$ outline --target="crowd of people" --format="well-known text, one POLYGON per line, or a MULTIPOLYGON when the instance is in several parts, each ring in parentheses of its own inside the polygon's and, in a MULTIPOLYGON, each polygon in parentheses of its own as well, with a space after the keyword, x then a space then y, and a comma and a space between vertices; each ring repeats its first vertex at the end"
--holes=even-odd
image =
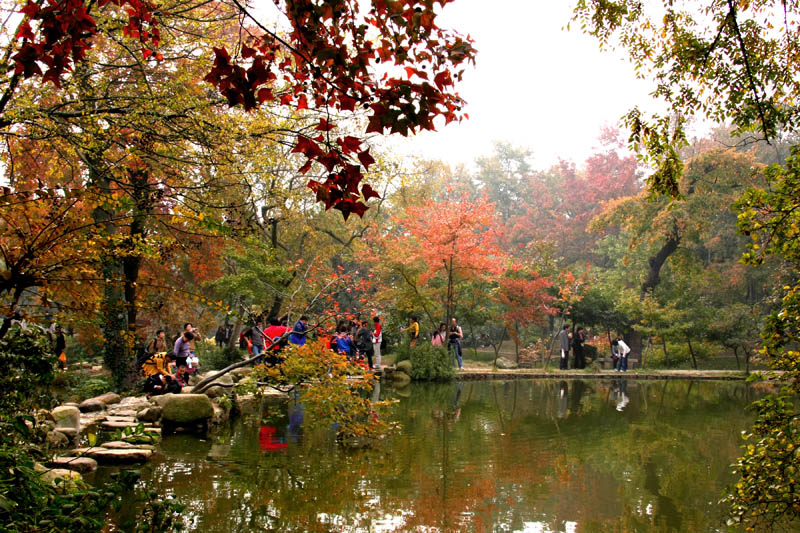
MULTIPOLYGON (((288 318, 271 319, 266 327, 262 318, 257 318, 251 327, 243 330, 239 336, 239 347, 252 355, 255 364, 277 365, 282 361, 281 351, 289 344, 300 346, 305 344, 309 335, 322 339, 332 351, 345 355, 352 361, 369 369, 381 369, 381 351, 384 344, 383 323, 379 316, 372 317, 372 322, 358 319, 340 320, 333 331, 327 331, 319 324, 310 329, 307 315, 299 316, 290 329, 288 318)), ((199 361, 195 350, 196 342, 201 339, 199 332, 191 323, 186 323, 182 332, 172 343, 168 343, 164 330, 160 329, 146 347, 139 364, 146 380, 145 391, 151 394, 178 392, 187 385, 191 375, 197 372, 199 361)), ((564 325, 558 336, 560 351, 560 370, 570 369, 570 352, 572 352, 572 369, 586 368, 585 344, 587 330, 578 326, 572 334, 569 325, 564 325)), ((431 345, 439 347, 446 347, 454 367, 463 369, 462 341, 464 337, 463 331, 456 318, 452 318, 449 325, 443 322, 431 334, 431 345)), ((631 350, 621 337, 610 342, 614 371, 627 372, 627 359, 631 350)), ((412 316, 409 325, 399 331, 408 334, 408 346, 415 347, 420 337, 420 325, 416 316, 412 316)), ((214 339, 219 348, 228 345, 233 333, 233 326, 226 324, 217 329, 214 339)))
POLYGON ((182 388, 188 385, 190 376, 198 371, 199 359, 196 353, 196 342, 202 339, 198 330, 192 323, 185 323, 183 330, 174 341, 170 351, 165 331, 161 329, 157 330, 156 334, 147 344, 138 361, 139 366, 145 379, 144 391, 152 395, 181 392, 182 388))

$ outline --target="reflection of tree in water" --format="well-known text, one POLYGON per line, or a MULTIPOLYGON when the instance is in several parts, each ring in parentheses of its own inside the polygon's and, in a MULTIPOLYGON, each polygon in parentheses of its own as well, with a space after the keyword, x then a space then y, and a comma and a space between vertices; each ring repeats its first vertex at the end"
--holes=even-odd
MULTIPOLYGON (((542 522, 546 529, 562 530, 566 521, 577 521, 585 530, 705 530, 719 526, 720 509, 714 503, 729 477, 728 465, 738 452, 738 434, 750 420, 743 410, 746 385, 675 382, 625 382, 630 402, 623 412, 617 412, 613 394, 614 382, 566 380, 566 415, 561 418, 563 385, 557 381, 468 382, 434 386, 413 384, 409 395, 396 408, 404 431, 374 449, 346 450, 336 446, 329 429, 304 427, 297 440, 287 436, 287 452, 267 455, 258 450, 258 423, 240 425, 226 442, 199 443, 163 441, 169 456, 153 466, 152 483, 188 504, 195 529, 209 532, 262 530, 311 531, 362 528, 366 531, 385 511, 404 518, 396 524, 401 531, 423 526, 444 530, 522 528, 525 522, 542 522)), ((282 422, 291 436, 292 410, 282 422)))

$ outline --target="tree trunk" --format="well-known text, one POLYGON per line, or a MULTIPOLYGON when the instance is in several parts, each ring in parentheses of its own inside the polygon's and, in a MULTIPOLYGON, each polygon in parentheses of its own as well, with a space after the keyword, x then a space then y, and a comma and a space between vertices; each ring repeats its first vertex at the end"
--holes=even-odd
POLYGON ((668 354, 666 344, 665 338, 666 337, 662 336, 662 344, 663 350, 665 357, 665 363, 667 368, 669 368, 670 367, 668 354))
POLYGON ((681 238, 676 224, 666 241, 659 251, 652 257, 648 261, 649 267, 647 275, 641 286, 640 301, 643 300, 648 293, 653 291, 660 281, 660 271, 669 256, 676 251, 680 242, 681 238))
POLYGON ((741 366, 740 365, 740 359, 738 355, 738 351, 739 347, 736 345, 733 346, 733 351, 736 359, 737 365, 737 370, 740 370, 741 366))
POLYGON ((693 349, 690 338, 691 337, 687 336, 687 342, 690 353, 692 358, 693 366, 694 369, 697 370, 697 363, 696 356, 693 349))

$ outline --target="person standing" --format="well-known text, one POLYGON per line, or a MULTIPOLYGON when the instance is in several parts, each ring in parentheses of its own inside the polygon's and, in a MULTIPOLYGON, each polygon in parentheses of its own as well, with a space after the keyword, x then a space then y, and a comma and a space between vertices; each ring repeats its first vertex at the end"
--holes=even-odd
POLYGON ((585 331, 583 327, 578 327, 573 338, 572 345, 574 360, 573 367, 576 369, 584 369, 586 366, 585 354, 583 345, 585 341, 585 331))
POLYGON ((458 325, 455 317, 451 319, 451 324, 448 333, 448 351, 452 348, 454 357, 457 361, 458 369, 463 369, 463 362, 461 342, 463 335, 462 328, 458 325))
MULTIPOLYGON (((252 329, 251 339, 252 345, 252 354, 257 357, 264 351, 265 345, 265 336, 263 328, 263 322, 261 319, 257 319, 252 329)), ((256 359, 256 364, 260 364, 264 357, 256 359)))
POLYGON ((570 340, 568 332, 569 328, 569 325, 564 325, 562 330, 559 334, 559 340, 561 353, 560 364, 560 370, 568 370, 568 362, 570 347, 570 340))
POLYGON ((156 331, 156 335, 153 339, 148 345, 147 352, 152 355, 153 354, 167 352, 167 345, 165 336, 165 332, 162 328, 156 331))
POLYGON ((306 343, 306 338, 307 324, 308 320, 307 316, 303 315, 299 319, 293 326, 292 333, 289 338, 289 342, 295 345, 301 346, 306 343))
POLYGON ((66 348, 66 342, 62 327, 60 325, 56 325, 55 330, 55 336, 54 351, 58 361, 58 365, 61 371, 62 372, 66 372, 67 362, 65 350, 66 348))
POLYGON ((627 367, 628 355, 631 350, 630 348, 621 337, 612 342, 612 346, 616 343, 618 354, 618 359, 617 364, 615 370, 618 372, 627 372, 627 367))
POLYGON ((186 365, 187 363, 187 359, 191 354, 191 342, 194 338, 193 332, 185 331, 175 342, 173 351, 175 356, 174 359, 177 366, 186 365))
POLYGON ((366 356, 369 370, 373 368, 373 358, 374 350, 372 340, 372 332, 368 329, 369 323, 366 321, 362 321, 361 326, 357 332, 356 345, 360 353, 366 356))
POLYGON ((411 316, 410 321, 410 326, 401 331, 405 331, 409 332, 410 337, 409 344, 410 347, 415 347, 417 340, 419 336, 419 325, 416 316, 411 316))
POLYGON ((379 316, 375 316, 373 319, 373 337, 372 339, 375 362, 375 369, 380 369, 381 365, 381 344, 383 340, 382 331, 382 324, 379 316))
POLYGON ((433 332, 432 339, 432 345, 438 347, 444 346, 447 340, 447 326, 443 321, 437 330, 433 332))
POLYGON ((215 334, 215 342, 218 347, 224 347, 226 338, 225 335, 225 326, 220 324, 215 334))

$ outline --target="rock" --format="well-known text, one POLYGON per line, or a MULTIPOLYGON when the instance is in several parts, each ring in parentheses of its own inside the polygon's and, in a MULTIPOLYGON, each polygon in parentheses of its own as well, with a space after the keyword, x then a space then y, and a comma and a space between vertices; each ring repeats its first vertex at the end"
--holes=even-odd
POLYGON ((84 473, 95 471, 97 468, 97 461, 89 457, 70 457, 64 456, 62 457, 56 457, 50 462, 51 466, 57 467, 84 473))
POLYGON ((102 365, 95 365, 97 366, 92 366, 91 369, 92 372, 101 372, 103 369, 102 365))
POLYGON ((53 431, 49 431, 46 436, 46 442, 50 447, 54 448, 58 448, 65 447, 69 445, 69 439, 66 435, 61 432, 53 431))
POLYGON ((111 415, 107 415, 105 418, 106 421, 123 422, 132 422, 130 423, 136 422, 136 412, 132 416, 111 415))
POLYGON ((142 396, 138 397, 127 397, 123 398, 119 404, 116 404, 109 410, 114 411, 121 410, 138 411, 151 405, 151 403, 146 396, 142 396))
POLYGON ((110 420, 106 420, 101 423, 102 428, 107 429, 124 429, 128 427, 135 429, 139 424, 139 422, 133 421, 124 421, 110 420))
POLYGON ((392 375, 393 383, 396 387, 403 387, 409 384, 411 380, 410 376, 402 371, 398 370, 392 375))
POLYGON ((66 469, 55 468, 48 470, 42 474, 42 479, 45 481, 54 485, 61 485, 72 486, 76 482, 82 479, 81 473, 66 469))
POLYGON ((105 403, 96 399, 92 398, 83 401, 79 406, 80 412, 96 412, 101 411, 105 409, 105 403))
POLYGON ((164 396, 160 404, 162 408, 162 420, 169 423, 180 424, 206 421, 212 417, 214 413, 214 409, 211 400, 204 394, 185 394, 175 395, 173 394, 164 396))
POLYGON ((409 376, 411 375, 412 368, 412 364, 410 360, 404 360, 399 362, 395 364, 397 372, 402 372, 409 376))
POLYGON ((58 406, 50 412, 53 416, 56 423, 56 429, 67 428, 75 429, 76 433, 80 431, 80 412, 77 407, 71 406, 58 406))
POLYGON ((216 385, 208 388, 204 393, 206 395, 210 398, 219 398, 228 395, 232 394, 233 392, 232 388, 228 387, 228 388, 216 385))
POLYGON ((74 428, 68 428, 55 428, 54 431, 60 433, 64 434, 69 440, 73 440, 78 436, 79 432, 74 428))
POLYGON ((116 410, 116 409, 109 412, 109 417, 122 417, 135 418, 138 410, 126 409, 120 410, 116 410))
POLYGON ((120 395, 112 392, 108 392, 93 399, 101 400, 104 404, 108 405, 120 403, 121 399, 120 395))
POLYGON ((84 368, 91 368, 92 364, 90 362, 84 361, 82 362, 81 363, 81 367, 84 368))
POLYGON ((514 369, 518 368, 518 364, 504 357, 499 357, 496 361, 496 367, 499 369, 514 369))
POLYGON ((137 419, 144 422, 155 422, 161 418, 162 408, 156 405, 145 408, 139 411, 136 415, 137 419))
POLYGON ((111 449, 146 449, 153 450, 156 448, 154 446, 145 444, 133 444, 128 442, 122 441, 108 441, 110 442, 103 443, 100 447, 111 449))
POLYGON ((95 447, 86 450, 85 454, 94 459, 99 463, 104 464, 116 464, 145 463, 152 455, 154 450, 138 447, 133 448, 115 449, 100 447, 95 447))
POLYGON ((225 407, 220 405, 216 402, 212 402, 212 406, 214 411, 211 421, 212 424, 217 425, 223 424, 229 420, 230 407, 225 407))
POLYGON ((243 367, 232 370, 230 373, 232 379, 236 382, 240 381, 242 378, 246 377, 251 373, 252 369, 251 367, 243 367))
POLYGON ((151 399, 152 403, 162 408, 163 409, 164 403, 168 401, 172 397, 177 395, 171 393, 167 394, 154 396, 151 399))
POLYGON ((189 385, 194 386, 202 380, 202 377, 196 374, 192 374, 189 378, 189 385))

